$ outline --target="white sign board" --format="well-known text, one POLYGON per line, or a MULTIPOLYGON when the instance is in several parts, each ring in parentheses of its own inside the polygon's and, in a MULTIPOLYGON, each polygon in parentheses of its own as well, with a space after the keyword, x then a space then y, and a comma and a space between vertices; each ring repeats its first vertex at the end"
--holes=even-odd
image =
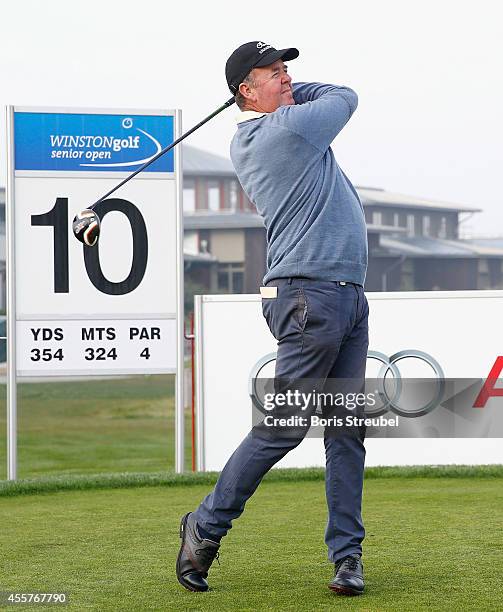
MULTIPOLYGON (((220 470, 252 426, 252 412, 248 386, 251 373, 257 373, 257 365, 276 350, 276 344, 262 315, 260 295, 235 295, 231 296, 197 296, 196 304, 197 416, 198 468, 205 471, 220 470)), ((446 378, 486 378, 503 348, 503 331, 495 324, 503 310, 503 291, 467 291, 463 292, 418 292, 368 293, 370 346, 369 350, 389 357, 401 351, 420 351, 434 358, 440 365, 446 378)), ((483 438, 442 438, 392 439, 366 438, 367 465, 484 464, 503 463, 503 449, 500 439, 483 438)), ((277 463, 278 467, 325 466, 323 440, 309 437, 277 463)), ((400 363, 401 375, 409 377, 428 377, 423 360, 403 359, 400 363)), ((382 364, 374 359, 367 359, 367 377, 376 377, 382 364)), ((274 377, 274 363, 270 362, 260 374, 264 377, 274 377)))
POLYGON ((13 136, 11 164, 13 201, 11 237, 13 241, 16 327, 16 360, 18 376, 40 376, 90 374, 162 373, 176 372, 180 327, 179 306, 182 293, 182 230, 180 161, 176 150, 168 153, 94 209, 102 220, 101 236, 97 247, 86 247, 74 238, 71 227, 74 216, 91 205, 126 176, 178 137, 179 121, 177 112, 77 110, 14 108, 9 112, 10 132, 13 136))

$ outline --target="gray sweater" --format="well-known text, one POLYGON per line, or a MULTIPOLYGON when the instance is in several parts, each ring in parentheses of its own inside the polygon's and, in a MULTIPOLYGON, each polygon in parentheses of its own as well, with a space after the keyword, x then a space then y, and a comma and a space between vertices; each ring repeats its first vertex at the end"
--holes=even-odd
POLYGON ((264 220, 267 234, 267 269, 264 282, 277 278, 299 276, 314 279, 348 281, 364 285, 367 266, 367 237, 363 208, 354 187, 338 165, 330 147, 331 143, 347 122, 357 106, 357 94, 349 88, 317 83, 295 83, 293 87, 295 105, 280 107, 274 112, 240 123, 231 144, 231 159, 242 187, 264 220))

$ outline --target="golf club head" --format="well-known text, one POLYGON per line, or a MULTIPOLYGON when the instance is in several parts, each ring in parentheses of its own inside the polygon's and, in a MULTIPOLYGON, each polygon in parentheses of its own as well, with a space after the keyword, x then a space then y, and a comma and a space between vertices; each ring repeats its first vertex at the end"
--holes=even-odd
POLYGON ((86 209, 76 215, 73 221, 72 227, 75 237, 85 245, 92 247, 97 243, 100 233, 100 221, 98 216, 92 209, 86 209))

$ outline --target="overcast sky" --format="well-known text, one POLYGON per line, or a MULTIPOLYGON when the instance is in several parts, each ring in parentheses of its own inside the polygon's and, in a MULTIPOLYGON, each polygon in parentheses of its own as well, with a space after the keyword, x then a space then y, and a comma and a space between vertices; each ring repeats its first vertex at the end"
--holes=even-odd
MULTIPOLYGON (((503 191, 501 187, 503 83, 502 75, 503 29, 498 0, 414 0, 359 0, 266 3, 186 0, 178 3, 164 0, 3 0, 0 5, 1 28, 0 41, 0 104, 121 108, 181 108, 186 130, 230 97, 224 78, 224 62, 235 47, 250 40, 262 40, 276 47, 297 46, 301 56, 288 65, 294 80, 319 81, 351 86, 359 95, 359 108, 332 146, 338 162, 356 185, 381 187, 398 192, 458 203, 484 209, 465 223, 478 234, 503 234, 503 191)), ((235 105, 190 137, 190 144, 228 157, 229 143, 235 130, 235 105)), ((0 184, 5 184, 5 128, 1 127, 0 184)))

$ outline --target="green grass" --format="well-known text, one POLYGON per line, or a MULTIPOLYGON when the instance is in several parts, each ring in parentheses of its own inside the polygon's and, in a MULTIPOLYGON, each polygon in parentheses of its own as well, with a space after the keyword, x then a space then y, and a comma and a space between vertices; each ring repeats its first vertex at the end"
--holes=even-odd
MULTIPOLYGON (((211 570, 212 593, 194 594, 182 590, 174 576, 179 517, 196 506, 215 481, 216 473, 173 475, 174 457, 174 377, 164 376, 136 377, 114 380, 19 385, 19 482, 0 482, 0 590, 68 591, 74 610, 330 610, 334 608, 365 611, 412 610, 500 610, 503 596, 503 549, 502 538, 503 466, 454 466, 366 469, 364 512, 367 531, 364 552, 367 591, 363 597, 351 599, 334 596, 326 587, 332 571, 322 539, 326 516, 322 469, 271 471, 250 501, 246 511, 222 543, 221 565, 211 570)), ((5 436, 0 433, 0 480, 5 478, 5 436)), ((5 432, 4 403, 0 404, 0 432, 5 432)), ((187 445, 186 467, 190 461, 190 444, 187 445)))
MULTIPOLYGON (((216 483, 218 472, 187 472, 183 474, 177 474, 173 472, 145 473, 123 473, 49 476, 13 481, 0 481, 0 497, 8 497, 38 493, 51 493, 63 491, 78 490, 129 488, 163 486, 180 487, 204 484, 210 486, 216 483)), ((446 466, 369 467, 365 469, 365 479, 386 478, 466 478, 503 479, 503 465, 485 465, 475 466, 449 465, 446 466)), ((324 480, 325 470, 321 468, 290 468, 271 470, 265 477, 265 482, 296 482, 324 480)))
MULTIPOLYGON (((145 472, 174 469, 174 377, 157 375, 83 382, 27 383, 18 385, 18 476, 24 478, 53 474, 65 474, 138 471, 145 472)), ((0 479, 6 479, 5 420, 5 386, 0 386, 0 479)), ((186 464, 190 466, 190 438, 188 438, 186 464)), ((186 417, 187 436, 190 429, 190 418, 186 417)))
POLYGON ((0 498, 0 590, 63 590, 70 593, 72 610, 359 610, 363 611, 468 610, 500 610, 503 593, 502 515, 503 481, 500 474, 466 477, 459 470, 455 477, 409 477, 374 475, 365 481, 364 512, 367 534, 364 544, 364 561, 367 585, 366 593, 360 598, 345 598, 332 594, 326 587, 332 573, 323 540, 326 513, 323 483, 313 471, 309 472, 311 480, 292 480, 296 474, 273 475, 260 486, 243 515, 223 541, 220 562, 211 569, 211 593, 193 594, 181 589, 174 576, 180 515, 194 508, 209 490, 209 484, 162 486, 60 492, 42 495, 19 495, 0 498))

